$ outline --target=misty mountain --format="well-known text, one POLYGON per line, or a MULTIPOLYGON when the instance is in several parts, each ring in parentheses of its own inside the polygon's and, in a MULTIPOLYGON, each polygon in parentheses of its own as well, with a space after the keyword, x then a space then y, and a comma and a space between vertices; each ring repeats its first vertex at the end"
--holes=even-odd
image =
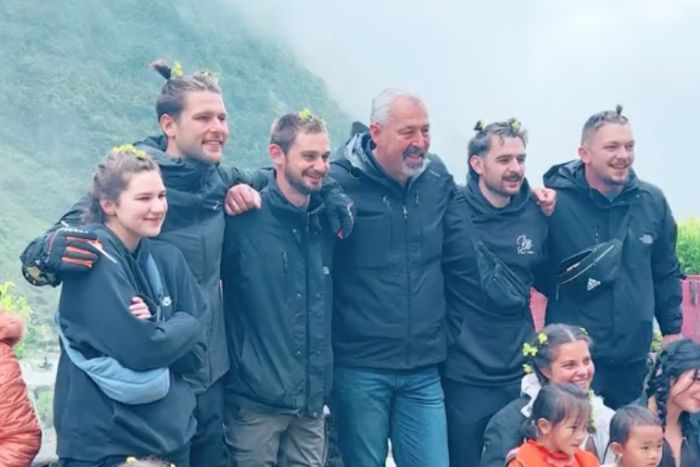
POLYGON ((0 281, 14 280, 18 292, 29 295, 30 303, 44 313, 55 301, 56 293, 29 287, 21 277, 18 256, 27 242, 53 223, 87 187, 91 173, 99 159, 114 145, 133 142, 158 132, 154 109, 155 99, 165 81, 147 65, 156 58, 180 61, 186 73, 205 68, 217 75, 230 116, 230 135, 224 162, 252 168, 267 163, 266 147, 271 121, 282 112, 308 107, 327 121, 334 145, 346 137, 350 120, 329 96, 322 81, 308 72, 288 51, 257 35, 225 0, 173 0, 98 2, 75 0, 52 2, 36 0, 3 0, 0 14, 0 146, 0 281))

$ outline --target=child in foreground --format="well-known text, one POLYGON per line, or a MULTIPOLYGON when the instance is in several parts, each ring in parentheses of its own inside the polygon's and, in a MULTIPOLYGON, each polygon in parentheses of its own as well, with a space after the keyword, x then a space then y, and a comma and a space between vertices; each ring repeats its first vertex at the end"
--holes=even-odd
POLYGON ((589 452, 582 450, 580 446, 589 429, 591 414, 591 407, 587 394, 573 383, 551 384, 542 388, 533 404, 531 417, 526 421, 525 432, 527 441, 509 454, 506 463, 506 467, 600 467, 597 457, 589 452))
POLYGON ((626 406, 619 409, 611 421, 610 430, 610 444, 609 448, 615 456, 615 463, 607 464, 603 467, 657 467, 662 457, 664 437, 662 423, 658 416, 650 412, 647 408, 639 406, 626 406))

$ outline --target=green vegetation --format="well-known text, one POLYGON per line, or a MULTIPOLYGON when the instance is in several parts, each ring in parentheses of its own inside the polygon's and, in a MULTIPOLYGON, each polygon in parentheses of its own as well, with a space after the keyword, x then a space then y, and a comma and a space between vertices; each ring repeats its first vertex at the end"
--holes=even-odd
POLYGON ((37 311, 32 323, 46 324, 57 299, 57 290, 30 287, 21 276, 18 256, 28 242, 46 229, 65 211, 86 187, 97 160, 113 145, 136 141, 158 132, 154 108, 155 97, 165 81, 147 66, 153 59, 180 60, 186 73, 206 68, 218 76, 230 115, 230 137, 224 162, 252 168, 267 163, 266 148, 270 122, 281 112, 307 107, 327 120, 333 141, 337 144, 346 136, 350 121, 335 102, 329 99, 324 84, 300 65, 290 53, 246 27, 230 0, 208 0, 203 3, 183 0, 122 0, 114 2, 3 0, 0 16, 0 88, 0 214, 0 281, 14 281, 16 295, 27 297, 27 304, 37 311))
POLYGON ((689 275, 694 274, 700 274, 700 219, 692 217, 678 223, 677 255, 681 264, 682 272, 689 275))
POLYGON ((40 321, 37 315, 30 308, 26 298, 17 295, 12 292, 14 285, 10 282, 0 283, 0 307, 7 313, 15 314, 21 316, 25 324, 25 330, 23 339, 14 347, 15 355, 20 359, 24 357, 28 348, 39 348, 44 346, 51 337, 48 326, 40 321))

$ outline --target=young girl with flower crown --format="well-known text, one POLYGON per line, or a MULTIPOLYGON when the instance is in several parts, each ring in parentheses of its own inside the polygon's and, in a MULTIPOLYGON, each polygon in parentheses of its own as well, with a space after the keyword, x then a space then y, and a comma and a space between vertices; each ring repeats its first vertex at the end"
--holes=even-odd
POLYGON ((509 451, 521 444, 524 438, 522 427, 523 423, 532 413, 533 403, 542 389, 550 384, 572 383, 588 394, 591 406, 591 415, 587 433, 582 442, 582 448, 595 454, 600 461, 609 462, 613 460, 612 453, 604 454, 609 441, 608 430, 614 411, 605 405, 601 399, 589 392, 594 373, 594 367, 590 352, 590 339, 584 329, 561 324, 547 325, 523 350, 527 360, 526 373, 521 383, 521 397, 512 402, 492 417, 486 429, 484 447, 480 467, 502 467, 509 451))
POLYGON ((580 447, 587 435, 591 411, 588 394, 575 384, 565 383, 546 385, 539 393, 533 404, 531 416, 527 419, 525 432, 528 440, 509 454, 506 464, 507 467, 600 467, 596 456, 580 447))

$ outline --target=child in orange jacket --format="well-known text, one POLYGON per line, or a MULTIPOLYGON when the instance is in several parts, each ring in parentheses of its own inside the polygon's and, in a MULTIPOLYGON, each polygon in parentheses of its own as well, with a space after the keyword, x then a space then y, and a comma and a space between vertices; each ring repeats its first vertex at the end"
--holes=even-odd
POLYGON ((506 464, 507 467, 599 467, 600 465, 595 455, 581 449, 580 446, 589 428, 591 409, 587 394, 573 383, 546 385, 539 393, 532 407, 532 414, 527 423, 526 434, 529 440, 509 454, 506 464))
POLYGON ((41 430, 31 403, 27 395, 26 387, 22 379, 20 367, 14 354, 12 348, 21 338, 23 333, 23 322, 19 317, 6 313, 0 306, 0 465, 4 467, 24 467, 28 466, 40 448, 41 442, 41 430))

